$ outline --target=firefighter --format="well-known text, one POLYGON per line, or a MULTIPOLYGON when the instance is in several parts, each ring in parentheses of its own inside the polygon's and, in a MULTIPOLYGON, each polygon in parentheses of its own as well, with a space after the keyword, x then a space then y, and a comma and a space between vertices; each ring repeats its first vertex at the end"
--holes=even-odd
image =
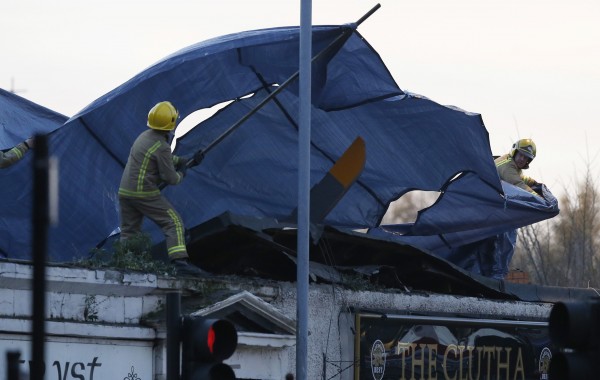
POLYGON ((203 275, 207 273, 190 263, 185 242, 185 228, 181 217, 166 198, 162 196, 159 186, 161 182, 171 185, 178 185, 185 176, 186 169, 185 160, 171 153, 170 142, 171 132, 175 129, 179 114, 175 107, 169 101, 163 101, 158 103, 149 111, 147 125, 150 129, 141 133, 132 146, 121 180, 119 190, 119 198, 121 218, 121 239, 124 240, 140 232, 144 215, 155 223, 162 229, 166 239, 168 258, 175 267, 179 274, 203 275))
MULTIPOLYGON (((513 144, 509 153, 495 159, 495 162, 500 179, 525 190, 538 197, 542 196, 532 189, 532 186, 542 185, 534 179, 524 175, 522 171, 529 168, 529 165, 536 155, 536 146, 532 139, 520 139, 513 144)), ((504 279, 508 272, 516 244, 517 238, 517 229, 512 229, 495 236, 493 254, 489 276, 496 279, 504 279)))
POLYGON ((23 158, 25 154, 29 149, 33 148, 33 139, 29 138, 6 152, 0 151, 0 168, 4 169, 9 167, 17 162, 23 158))
POLYGON ((495 159, 495 162, 500 179, 525 190, 537 196, 541 196, 537 192, 532 189, 532 186, 540 185, 537 181, 523 174, 523 170, 529 168, 529 165, 536 155, 536 146, 532 139, 521 139, 514 143, 509 153, 495 159))

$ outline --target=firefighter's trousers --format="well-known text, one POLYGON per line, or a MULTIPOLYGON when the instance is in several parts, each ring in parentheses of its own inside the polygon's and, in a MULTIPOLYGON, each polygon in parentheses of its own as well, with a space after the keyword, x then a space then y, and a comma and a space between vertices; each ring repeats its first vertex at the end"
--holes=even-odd
POLYGON ((182 219, 170 203, 161 195, 152 197, 140 198, 119 197, 121 218, 121 239, 126 239, 140 232, 142 227, 143 217, 146 216, 161 228, 165 236, 168 256, 170 260, 188 258, 185 241, 185 230, 182 219))

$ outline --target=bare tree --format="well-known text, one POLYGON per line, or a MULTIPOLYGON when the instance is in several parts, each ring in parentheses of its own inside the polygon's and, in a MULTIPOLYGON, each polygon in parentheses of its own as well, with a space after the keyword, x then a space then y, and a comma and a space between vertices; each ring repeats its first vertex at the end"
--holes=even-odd
POLYGON ((589 164, 584 177, 572 194, 566 191, 559 201, 561 211, 558 217, 546 222, 524 227, 519 230, 519 238, 514 263, 526 269, 536 284, 581 287, 600 287, 600 213, 599 194, 589 164))
POLYGON ((561 200, 561 216, 557 221, 554 230, 554 240, 557 247, 562 251, 564 256, 562 262, 567 279, 571 286, 598 286, 598 243, 600 228, 598 197, 598 192, 591 174, 588 169, 584 178, 572 197, 564 196, 561 200))
POLYGON ((532 282, 544 285, 552 285, 556 277, 551 258, 551 249, 552 245, 549 238, 551 229, 550 222, 546 221, 545 223, 540 223, 523 227, 518 232, 517 246, 513 266, 524 269, 529 273, 532 282))

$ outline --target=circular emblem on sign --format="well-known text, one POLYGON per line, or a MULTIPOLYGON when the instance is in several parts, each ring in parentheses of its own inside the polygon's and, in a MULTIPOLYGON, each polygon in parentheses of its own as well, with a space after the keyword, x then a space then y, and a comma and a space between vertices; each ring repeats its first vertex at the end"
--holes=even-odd
POLYGON ((549 370, 549 367, 552 356, 552 354, 549 348, 546 347, 545 346, 541 352, 539 362, 539 367, 540 379, 543 380, 548 380, 549 378, 548 374, 549 370))
POLYGON ((383 378, 385 371, 385 365, 386 361, 385 348, 383 344, 380 340, 376 340, 373 344, 371 351, 371 367, 374 380, 380 380, 383 378))

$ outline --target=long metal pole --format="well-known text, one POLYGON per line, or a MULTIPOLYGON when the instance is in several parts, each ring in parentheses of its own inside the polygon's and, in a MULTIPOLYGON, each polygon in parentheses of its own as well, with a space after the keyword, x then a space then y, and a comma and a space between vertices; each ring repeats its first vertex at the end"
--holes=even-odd
MULTIPOLYGON (((294 82, 299 76, 302 70, 299 70, 282 83, 272 92, 267 96, 256 106, 203 149, 205 154, 218 144, 266 104, 274 98, 290 84, 294 82)), ((380 8, 380 4, 377 4, 358 20, 353 25, 352 29, 346 29, 326 47, 312 58, 310 58, 312 51, 312 33, 311 33, 310 49, 307 53, 309 56, 309 62, 315 62, 324 56, 330 53, 332 49, 336 47, 339 41, 347 36, 347 34, 352 32, 378 9, 380 8)), ((305 13, 304 8, 308 8, 307 12, 308 16, 309 32, 312 32, 312 22, 311 18, 312 10, 312 1, 305 0, 301 0, 301 36, 302 34, 302 15, 305 13), (307 7, 303 3, 308 3, 307 7)), ((192 159, 187 163, 188 167, 193 166, 192 159)), ((304 49, 300 45, 300 53, 304 49)), ((302 46, 302 41, 299 42, 302 46)), ((302 57, 299 59, 302 61, 302 57)))
POLYGON ((298 198, 297 269, 297 317, 296 376, 297 380, 307 380, 308 344, 308 316, 309 240, 310 202, 310 151, 311 129, 311 66, 312 38, 312 0, 301 0, 301 11, 299 79, 299 95, 300 99, 299 110, 299 166, 298 198))

